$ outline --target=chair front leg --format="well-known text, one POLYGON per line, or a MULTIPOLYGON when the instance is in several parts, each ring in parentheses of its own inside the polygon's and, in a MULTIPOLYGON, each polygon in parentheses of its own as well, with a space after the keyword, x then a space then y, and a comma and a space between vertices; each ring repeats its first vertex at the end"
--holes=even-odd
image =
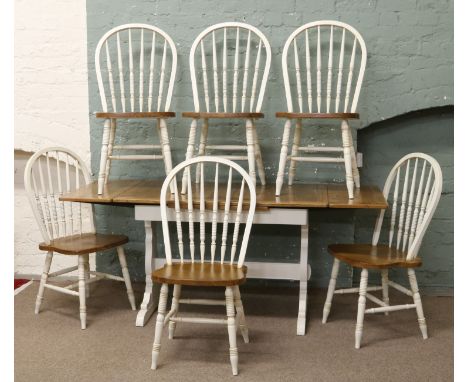
POLYGON ((89 254, 85 255, 84 254, 85 268, 85 279, 86 285, 85 283, 86 294, 86 298, 89 298, 90 296, 90 288, 88 282, 90 278, 90 271, 89 258, 89 254))
POLYGON ((45 285, 47 282, 48 276, 50 269, 53 256, 53 252, 48 252, 45 260, 42 274, 35 306, 35 314, 38 314, 43 300, 45 285))
POLYGON ((110 134, 106 160, 105 177, 104 184, 107 184, 109 177, 111 165, 111 157, 113 153, 116 131, 116 126, 117 124, 116 119, 111 119, 111 121, 110 134))
POLYGON ((255 161, 256 163, 255 154, 255 148, 253 132, 253 123, 252 119, 246 119, 246 132, 247 150, 248 164, 249 170, 249 174, 255 186, 256 183, 256 178, 255 161))
POLYGON ((423 337, 423 339, 427 339, 428 337, 426 321, 424 315, 421 298, 414 269, 408 269, 408 273, 409 281, 413 295, 414 304, 416 305, 416 310, 418 318, 419 327, 423 337))
MULTIPOLYGON (((195 139, 196 135, 197 121, 196 119, 192 119, 191 125, 189 133, 189 137, 188 142, 186 154, 186 160, 193 158, 195 139)), ((187 172, 189 171, 189 167, 187 167, 184 171, 183 177, 182 180, 182 189, 180 193, 185 194, 187 190, 187 172)))
POLYGON ((341 125, 342 133, 342 138, 344 158, 345 165, 346 179, 346 184, 347 186, 349 199, 354 199, 354 184, 352 168, 351 147, 348 122, 345 120, 343 120, 341 125))
POLYGON ((103 192, 105 182, 106 172, 106 168, 108 149, 109 142, 110 136, 111 124, 110 119, 106 119, 104 123, 102 143, 101 151, 100 164, 98 179, 98 193, 100 196, 103 192))
MULTIPOLYGON (((171 307, 171 311, 175 311, 172 317, 176 317, 178 312, 179 306, 179 302, 181 291, 181 285, 176 284, 174 285, 172 303, 171 307)), ((169 339, 173 339, 175 330, 176 328, 176 322, 170 320, 169 325, 169 339)))
MULTIPOLYGON (((388 306, 389 306, 389 284, 388 269, 385 269, 381 271, 382 291, 382 295, 384 303, 388 306)), ((385 312, 385 315, 389 315, 389 312, 385 312)))
POLYGON ((359 291, 358 308, 357 319, 355 334, 355 348, 358 349, 360 348, 363 330, 363 324, 365 312, 366 303, 366 299, 368 279, 368 269, 362 269, 361 274, 360 284, 359 291))
MULTIPOLYGON (((302 121, 299 119, 297 119, 295 129, 293 143, 292 148, 291 157, 297 156, 298 154, 298 149, 300 145, 302 129, 302 121)), ((296 171, 297 162, 291 158, 290 163, 288 181, 288 185, 292 185, 293 183, 296 171)))
MULTIPOLYGON (((203 125, 201 130, 199 147, 198 156, 202 156, 205 155, 206 151, 206 147, 208 131, 208 119, 206 118, 204 119, 203 120, 203 125)), ((200 163, 198 163, 196 169, 196 183, 198 184, 200 181, 200 163)))
POLYGON ((360 177, 359 170, 357 165, 356 152, 353 141, 352 132, 351 128, 349 126, 348 130, 350 143, 351 153, 352 170, 353 180, 356 188, 360 188, 360 177))
POLYGON ((86 285, 85 281, 86 265, 86 260, 85 255, 78 255, 78 281, 79 303, 80 307, 79 308, 80 313, 81 329, 86 329, 86 285))
POLYGON ((225 292, 226 302, 227 322, 227 326, 230 346, 229 350, 230 354, 230 359, 232 370, 233 375, 238 375, 238 353, 236 333, 236 326, 235 313, 234 298, 233 287, 227 286, 225 292))
POLYGON ((152 351, 152 360, 151 369, 155 370, 157 367, 157 363, 160 350, 161 346, 161 341, 164 324, 164 318, 166 313, 166 309, 168 294, 168 284, 162 284, 160 294, 158 308, 158 313, 156 321, 155 332, 155 336, 152 351))
POLYGON ((257 167, 258 174, 262 185, 266 185, 266 181, 264 165, 262 157, 261 150, 260 146, 258 142, 258 137, 256 127, 254 121, 252 121, 252 125, 253 129, 252 128, 254 144, 255 152, 255 156, 257 167))
POLYGON ((163 158, 165 166, 166 176, 172 169, 172 161, 169 137, 166 121, 165 119, 158 119, 158 128, 160 132, 160 137, 162 149, 163 158))
POLYGON ((124 250, 122 246, 118 246, 117 249, 118 256, 122 271, 122 273, 126 287, 128 297, 132 310, 136 310, 136 306, 134 294, 129 273, 125 255, 124 250))
POLYGON ((245 343, 249 343, 249 339, 248 328, 246 324, 245 316, 242 302, 240 293, 239 286, 235 286, 234 289, 234 302, 237 314, 238 322, 240 331, 243 337, 245 343))
POLYGON ((323 311, 322 324, 326 323, 331 309, 332 300, 334 295, 334 293, 336 286, 336 280, 338 275, 340 262, 339 261, 339 260, 335 258, 334 261, 333 265, 330 279, 327 294, 326 301, 324 305, 323 311))
POLYGON ((280 156, 276 181, 276 188, 275 195, 280 196, 283 183, 284 179, 284 171, 286 166, 288 151, 289 140, 291 125, 291 120, 287 119, 285 123, 284 128, 280 156))

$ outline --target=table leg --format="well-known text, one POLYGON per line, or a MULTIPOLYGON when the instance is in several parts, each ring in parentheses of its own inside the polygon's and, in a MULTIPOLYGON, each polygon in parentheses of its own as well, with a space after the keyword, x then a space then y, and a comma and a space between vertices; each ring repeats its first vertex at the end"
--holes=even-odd
POLYGON ((307 300, 307 287, 309 275, 308 256, 308 240, 309 228, 308 224, 301 226, 300 266, 300 276, 299 305, 297 327, 297 335, 305 335, 306 318, 307 300))
POLYGON ((153 285, 151 275, 154 268, 154 253, 156 250, 156 237, 154 233, 154 224, 152 221, 144 220, 145 232, 145 263, 146 283, 144 295, 138 315, 137 313, 136 325, 141 327, 145 325, 157 307, 155 299, 158 294, 156 285, 153 285))

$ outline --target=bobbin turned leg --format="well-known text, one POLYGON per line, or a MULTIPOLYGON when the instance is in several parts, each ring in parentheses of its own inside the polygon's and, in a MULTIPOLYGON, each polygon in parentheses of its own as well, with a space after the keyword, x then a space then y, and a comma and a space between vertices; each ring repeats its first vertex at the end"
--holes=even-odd
POLYGON ((88 282, 90 278, 90 271, 89 258, 89 254, 85 255, 84 256, 85 276, 85 282, 86 282, 85 286, 86 294, 86 298, 89 298, 90 296, 90 287, 88 283, 88 282))
MULTIPOLYGON (((100 196, 103 192, 105 182, 106 174, 106 166, 108 158, 108 147, 110 138, 111 128, 111 119, 106 119, 104 123, 103 135, 102 142, 99 173, 98 178, 98 193, 100 196)), ((110 169, 110 164, 109 167, 110 169)))
POLYGON ((266 181, 264 165, 262 157, 260 145, 259 146, 256 127, 254 122, 252 122, 252 128, 255 152, 255 156, 258 174, 262 185, 266 185, 266 181))
POLYGON ((230 359, 232 370, 233 375, 238 375, 238 353, 236 333, 236 324, 235 315, 234 298, 233 287, 228 286, 225 291, 226 301, 227 323, 227 327, 228 331, 230 348, 229 349, 230 355, 230 359))
MULTIPOLYGON (((292 146, 291 157, 294 157, 298 155, 298 149, 300 145, 301 136, 302 130, 302 122, 299 118, 296 122, 296 124, 294 134, 293 144, 292 146)), ((292 185, 293 183, 296 171, 297 162, 291 158, 290 163, 288 181, 288 185, 292 185)))
POLYGON ((85 272, 86 262, 85 255, 79 255, 78 260, 78 278, 79 306, 81 326, 81 329, 86 329, 86 291, 85 276, 85 272))
POLYGON ((246 124, 246 132, 247 150, 249 173, 249 174, 255 186, 256 183, 256 173, 255 166, 256 162, 255 155, 255 149, 253 127, 253 123, 252 119, 247 119, 246 124))
POLYGON ((331 309, 332 300, 334 295, 334 293, 336 286, 336 280, 338 275, 339 269, 339 260, 335 258, 334 261, 333 265, 330 279, 327 294, 326 301, 324 305, 323 312, 322 323, 326 323, 329 314, 331 309))
POLYGON ((53 252, 48 252, 45 261, 42 274, 35 306, 35 314, 38 314, 43 300, 45 285, 47 282, 48 276, 50 269, 53 256, 53 252))
POLYGON ((239 286, 235 286, 234 289, 234 302, 237 314, 237 317, 240 331, 243 337, 245 343, 249 343, 248 326, 247 328, 245 317, 243 306, 240 293, 239 286))
MULTIPOLYGON (((389 286, 388 269, 385 269, 381 271, 382 291, 383 302, 388 306, 389 306, 389 286)), ((389 315, 389 312, 385 312, 385 315, 389 315)))
POLYGON ((357 165, 356 152, 353 141, 352 132, 351 128, 349 127, 348 129, 349 137, 351 152, 352 172, 354 184, 356 188, 360 188, 360 177, 359 170, 357 165))
POLYGON ((354 184, 352 166, 351 148, 350 144, 349 135, 349 126, 347 121, 343 120, 341 126, 342 132, 342 136, 344 159, 345 164, 346 180, 346 184, 347 186, 349 199, 354 199, 354 184))
POLYGON ((277 176, 276 183, 276 188, 275 195, 278 196, 281 194, 281 189, 283 184, 284 178, 284 172, 286 165, 288 150, 289 138, 291 126, 291 120, 287 119, 285 123, 283 134, 281 150, 277 176))
POLYGON ((122 270, 122 272, 127 291, 128 298, 131 306, 132 310, 136 310, 136 307, 134 294, 129 273, 125 255, 124 250, 122 246, 118 246, 120 247, 117 247, 117 251, 122 270))
POLYGON ((359 291, 358 308, 357 319, 355 334, 355 348, 358 349, 360 348, 363 330, 363 324, 365 312, 366 300, 367 289, 368 279, 368 269, 362 269, 361 274, 360 284, 359 291))
MULTIPOLYGON (((171 311, 175 311, 172 317, 176 317, 178 312, 180 295, 181 293, 181 285, 176 284, 174 285, 172 303, 171 307, 171 311)), ((174 334, 176 327, 176 322, 172 321, 169 321, 169 331, 168 329, 169 335, 169 339, 173 339, 174 334)))
MULTIPOLYGON (((192 119, 190 130, 186 154, 186 160, 193 158, 195 139, 196 135, 197 121, 196 119, 192 119)), ((182 187, 181 194, 185 194, 187 190, 187 172, 189 171, 189 167, 187 167, 184 171, 184 172, 182 180, 182 187)))
POLYGON ((168 293, 168 284, 162 284, 160 294, 158 308, 158 313, 156 321, 155 332, 155 336, 152 351, 152 360, 151 369, 155 370, 157 367, 157 363, 160 350, 161 346, 161 341, 164 324, 164 317, 166 313, 166 308, 168 293))
POLYGON ((419 327, 423 337, 423 339, 427 339, 428 337, 426 321, 424 315, 421 298, 418 286, 414 269, 408 269, 408 275, 410 284, 413 295, 414 304, 416 305, 416 310, 418 318, 419 327))
MULTIPOLYGON (((206 147, 208 131, 208 119, 204 118, 206 119, 203 119, 203 125, 201 130, 199 147, 198 156, 202 156, 205 155, 206 151, 206 147)), ((200 163, 198 163, 196 169, 196 183, 198 184, 200 180, 200 163)))

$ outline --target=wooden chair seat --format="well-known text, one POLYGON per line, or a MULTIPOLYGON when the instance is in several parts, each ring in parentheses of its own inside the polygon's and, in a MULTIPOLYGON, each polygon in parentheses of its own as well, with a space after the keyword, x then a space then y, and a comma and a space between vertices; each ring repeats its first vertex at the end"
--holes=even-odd
POLYGON ((165 284, 173 284, 199 286, 232 286, 239 285, 245 282, 247 271, 247 267, 238 268, 237 265, 214 263, 174 263, 171 265, 166 264, 163 268, 155 270, 152 274, 153 281, 165 284))
POLYGON ((393 247, 389 247, 385 245, 372 246, 371 244, 335 244, 328 247, 329 253, 336 258, 354 267, 376 269, 384 269, 393 267, 408 268, 420 267, 422 264, 421 258, 417 257, 415 259, 408 261, 406 259, 407 254, 404 252, 393 247))
POLYGON ((175 112, 165 111, 167 112, 96 112, 95 114, 96 118, 113 119, 121 118, 124 119, 131 119, 154 118, 171 118, 176 116, 175 112))
POLYGON ((359 119, 359 113, 349 113, 345 112, 341 113, 306 113, 284 112, 276 112, 276 118, 301 119, 346 119, 344 120, 351 119, 359 119))
POLYGON ((212 112, 183 112, 181 116, 186 118, 203 119, 208 119, 212 118, 219 119, 233 119, 237 118, 242 119, 252 119, 263 118, 265 114, 258 112, 239 112, 234 113, 212 112))
POLYGON ((127 236, 123 235, 100 234, 94 233, 88 233, 84 234, 77 234, 63 237, 51 240, 49 244, 43 242, 38 245, 40 250, 57 252, 62 254, 71 255, 82 255, 114 248, 126 244, 129 240, 127 236))

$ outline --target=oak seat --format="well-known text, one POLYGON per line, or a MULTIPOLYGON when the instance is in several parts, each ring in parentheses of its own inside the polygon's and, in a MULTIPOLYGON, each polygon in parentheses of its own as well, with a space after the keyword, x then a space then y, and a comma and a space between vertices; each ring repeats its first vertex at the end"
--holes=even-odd
POLYGON ((152 278, 154 282, 183 285, 202 286, 233 286, 242 284, 246 281, 247 267, 238 268, 237 265, 214 263, 175 263, 171 265, 167 264, 162 268, 155 270, 152 274, 152 278))
POLYGON ((83 234, 76 234, 58 238, 51 240, 49 244, 43 242, 38 245, 40 250, 56 252, 67 255, 79 255, 102 251, 126 244, 129 240, 127 236, 123 235, 116 235, 92 233, 87 233, 83 234))
POLYGON ((414 268, 423 265, 420 256, 410 260, 406 260, 407 254, 404 252, 393 247, 389 247, 386 245, 378 245, 374 246, 370 244, 336 244, 328 246, 329 253, 334 257, 354 267, 362 268, 383 269, 394 267, 407 268, 414 268))

